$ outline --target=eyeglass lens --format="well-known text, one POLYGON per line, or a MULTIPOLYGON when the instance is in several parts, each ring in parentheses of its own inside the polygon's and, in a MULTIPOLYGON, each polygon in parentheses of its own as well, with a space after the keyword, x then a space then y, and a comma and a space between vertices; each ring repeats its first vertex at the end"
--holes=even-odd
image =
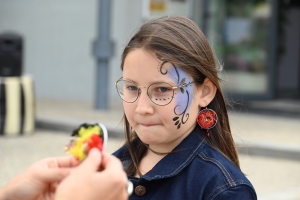
MULTIPOLYGON (((147 90, 147 93, 152 102, 158 105, 165 105, 169 104, 172 100, 174 95, 174 90, 172 86, 168 83, 162 82, 158 82, 160 83, 154 83, 149 86, 147 90)), ((119 80, 117 83, 117 89, 120 96, 125 102, 129 102, 130 103, 135 102, 138 98, 140 90, 138 86, 134 83, 130 81, 124 80, 119 80)))

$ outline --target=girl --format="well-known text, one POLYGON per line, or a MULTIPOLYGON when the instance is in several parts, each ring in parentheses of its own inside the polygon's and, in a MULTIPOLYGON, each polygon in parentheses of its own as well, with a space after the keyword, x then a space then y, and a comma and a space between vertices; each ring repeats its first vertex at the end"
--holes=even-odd
POLYGON ((114 153, 121 161, 130 181, 134 184, 134 191, 129 199, 178 199, 182 200, 191 199, 220 199, 240 200, 256 199, 256 194, 254 188, 240 170, 239 160, 230 129, 225 100, 219 84, 219 79, 217 74, 220 70, 217 65, 207 39, 195 23, 185 17, 164 17, 145 23, 128 43, 123 52, 121 67, 123 75, 116 83, 117 91, 123 100, 126 143, 121 149, 114 153))

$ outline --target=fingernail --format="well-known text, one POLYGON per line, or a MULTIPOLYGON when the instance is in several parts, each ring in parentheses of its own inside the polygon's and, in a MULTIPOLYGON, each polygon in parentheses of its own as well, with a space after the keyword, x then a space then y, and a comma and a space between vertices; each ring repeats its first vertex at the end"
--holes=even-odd
POLYGON ((99 156, 100 152, 97 148, 92 148, 89 152, 90 155, 93 156, 99 156))

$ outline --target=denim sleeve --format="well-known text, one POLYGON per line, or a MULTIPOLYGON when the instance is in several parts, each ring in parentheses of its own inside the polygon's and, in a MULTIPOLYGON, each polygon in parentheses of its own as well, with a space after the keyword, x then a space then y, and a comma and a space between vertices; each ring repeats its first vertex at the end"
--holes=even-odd
POLYGON ((239 186, 231 188, 229 188, 223 191, 211 199, 214 200, 222 200, 226 199, 235 200, 257 200, 257 197, 255 191, 250 187, 246 185, 239 185, 239 186))

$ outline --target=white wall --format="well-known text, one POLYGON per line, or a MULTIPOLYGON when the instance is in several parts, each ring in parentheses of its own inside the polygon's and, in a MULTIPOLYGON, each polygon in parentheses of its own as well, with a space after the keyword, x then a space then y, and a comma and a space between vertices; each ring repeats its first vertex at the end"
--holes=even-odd
POLYGON ((96 0, 81 1, 79 0, 28 0, 24 1, 16 0, 0 0, 0 32, 9 30, 14 31, 22 35, 25 41, 24 58, 24 73, 31 74, 34 76, 36 92, 37 98, 50 98, 57 99, 64 98, 71 99, 75 98, 84 99, 90 99, 92 95, 93 80, 94 62, 91 53, 91 48, 90 44, 95 37, 96 9, 96 0))

